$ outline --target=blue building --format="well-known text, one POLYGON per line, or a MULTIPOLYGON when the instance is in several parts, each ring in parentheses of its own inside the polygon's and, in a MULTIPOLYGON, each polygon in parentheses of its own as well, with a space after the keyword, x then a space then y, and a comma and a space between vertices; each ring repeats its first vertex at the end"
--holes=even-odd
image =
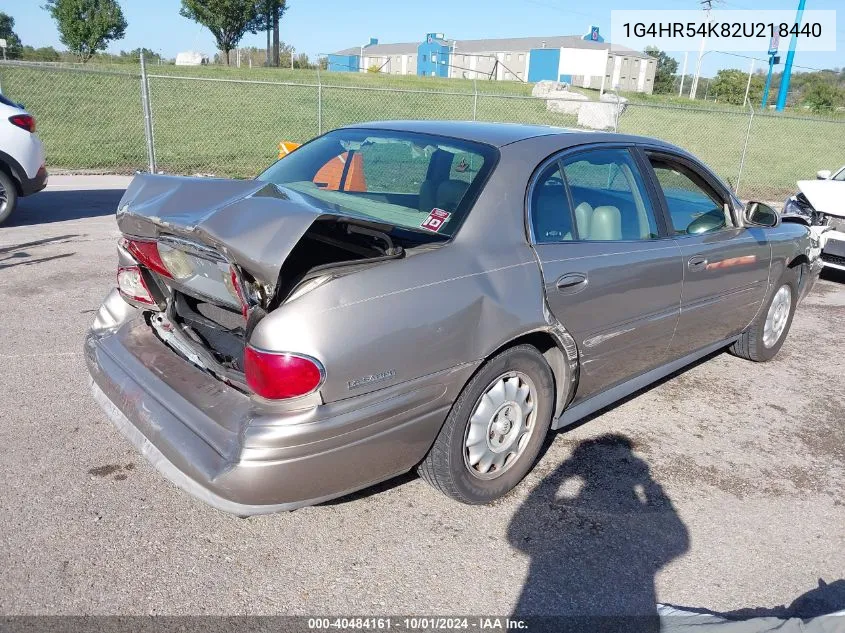
POLYGON ((535 82, 546 80, 563 81, 578 87, 605 90, 616 88, 623 91, 652 93, 657 61, 644 53, 620 47, 613 47, 601 36, 599 27, 593 25, 585 35, 468 40, 450 40, 440 33, 430 33, 420 42, 380 44, 374 39, 367 46, 345 49, 328 57, 328 70, 343 72, 363 72, 375 66, 380 73, 488 80, 509 80, 535 82))
POLYGON ((417 48, 417 57, 416 74, 422 76, 433 76, 449 78, 449 54, 451 46, 449 42, 445 41, 443 34, 437 33, 429 33, 423 42, 417 48))

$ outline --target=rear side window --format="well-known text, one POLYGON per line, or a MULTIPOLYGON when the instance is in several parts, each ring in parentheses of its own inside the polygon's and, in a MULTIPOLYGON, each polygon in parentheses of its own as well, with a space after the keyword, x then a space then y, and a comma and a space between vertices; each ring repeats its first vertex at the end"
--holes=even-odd
POLYGON ((1 94, 0 95, 0 103, 12 107, 23 109, 22 105, 14 102, 10 100, 1 94))
POLYGON ((562 161, 564 177, 568 185, 579 239, 592 241, 642 240, 659 238, 659 234, 654 210, 648 197, 642 176, 630 152, 625 149, 598 149, 577 154, 562 161))
POLYGON ((532 191, 531 204, 531 213, 534 238, 537 243, 544 243, 574 240, 572 216, 565 184, 559 164, 555 162, 544 170, 538 178, 532 191))

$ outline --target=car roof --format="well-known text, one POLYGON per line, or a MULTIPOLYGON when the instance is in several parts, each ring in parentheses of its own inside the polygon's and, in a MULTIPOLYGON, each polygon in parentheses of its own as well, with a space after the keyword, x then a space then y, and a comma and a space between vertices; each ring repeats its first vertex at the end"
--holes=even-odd
POLYGON ((652 138, 606 132, 590 131, 544 125, 443 120, 396 120, 392 121, 377 121, 348 125, 346 129, 371 129, 412 132, 437 135, 482 143, 498 147, 537 137, 560 136, 562 147, 593 143, 608 143, 617 142, 628 143, 647 142, 675 149, 673 146, 652 138))

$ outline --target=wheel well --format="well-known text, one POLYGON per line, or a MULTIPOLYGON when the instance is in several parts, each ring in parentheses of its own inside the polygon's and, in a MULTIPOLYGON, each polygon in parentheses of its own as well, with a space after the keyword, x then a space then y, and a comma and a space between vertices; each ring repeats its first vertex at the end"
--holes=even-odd
POLYGON ((788 268, 795 268, 795 267, 810 263, 809 260, 805 254, 800 254, 793 259, 788 265, 788 268))
POLYGON ((21 184, 15 174, 11 168, 8 164, 1 160, 0 161, 0 170, 9 177, 11 181, 15 186, 16 192, 19 196, 22 194, 21 184))
POLYGON ((505 350, 523 344, 532 345, 540 351, 548 362, 553 374, 556 398, 554 418, 560 417, 567 403, 566 401, 569 395, 570 369, 566 354, 558 345, 554 337, 546 331, 534 331, 520 336, 507 342, 489 354, 485 360, 490 359, 505 350))

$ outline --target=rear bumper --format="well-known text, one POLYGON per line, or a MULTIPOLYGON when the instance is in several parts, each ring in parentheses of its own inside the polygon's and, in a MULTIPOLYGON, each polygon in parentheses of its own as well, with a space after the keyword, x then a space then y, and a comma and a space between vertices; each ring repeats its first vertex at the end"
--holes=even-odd
POLYGON ((48 180, 48 173, 45 166, 43 164, 38 170, 36 174, 33 178, 22 178, 20 184, 22 196, 29 196, 42 190, 46 187, 48 180))
POLYGON ((247 395, 227 385, 187 361, 166 346, 119 296, 109 295, 85 341, 85 353, 95 398, 118 429, 160 473, 191 495, 220 510, 243 516, 294 509, 334 498, 409 470, 423 458, 439 431, 454 399, 475 365, 465 365, 391 388, 305 409, 286 409, 247 395))

